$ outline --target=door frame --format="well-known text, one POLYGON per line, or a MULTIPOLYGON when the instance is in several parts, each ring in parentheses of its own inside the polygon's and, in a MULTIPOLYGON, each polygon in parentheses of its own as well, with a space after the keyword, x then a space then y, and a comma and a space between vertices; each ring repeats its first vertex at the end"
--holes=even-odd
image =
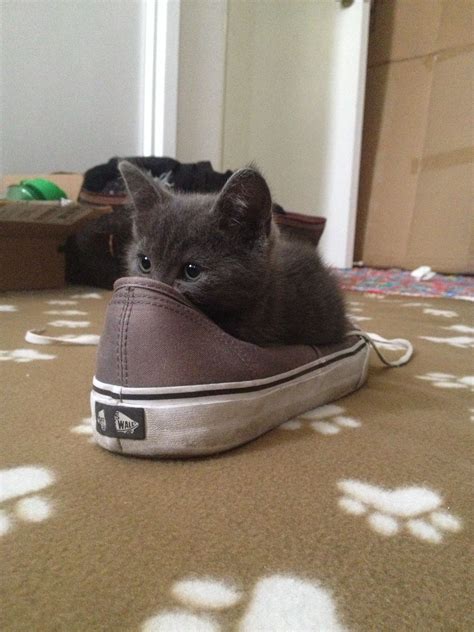
POLYGON ((332 140, 328 157, 328 173, 330 178, 328 207, 325 212, 327 217, 327 222, 319 248, 325 260, 334 267, 343 268, 352 268, 353 262, 358 196, 366 80, 370 11, 370 0, 355 0, 352 4, 345 5, 340 1, 340 18, 338 22, 338 31, 335 38, 336 46, 335 80, 333 88, 333 99, 332 140))
POLYGON ((142 38, 143 42, 141 67, 143 80, 142 89, 142 117, 141 144, 143 156, 166 156, 175 157, 176 153, 178 101, 179 53, 181 0, 143 0, 142 38))

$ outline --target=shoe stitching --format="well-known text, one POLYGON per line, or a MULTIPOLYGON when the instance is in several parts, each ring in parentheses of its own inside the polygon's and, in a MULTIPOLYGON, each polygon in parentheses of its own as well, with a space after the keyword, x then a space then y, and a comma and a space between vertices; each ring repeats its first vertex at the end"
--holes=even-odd
POLYGON ((130 301, 130 289, 132 288, 127 288, 127 294, 124 302, 123 300, 122 302, 124 306, 122 312, 119 325, 118 346, 117 350, 118 358, 118 372, 121 385, 124 385, 124 360, 126 363, 126 358, 124 352, 124 334, 125 322, 130 301))
POLYGON ((126 309, 126 314, 124 318, 124 328, 123 351, 124 375, 124 386, 128 386, 128 352, 127 348, 128 342, 128 331, 130 319, 131 314, 133 305, 134 289, 129 287, 128 303, 126 309))
POLYGON ((126 303, 120 302, 123 306, 119 318, 116 340, 116 367, 118 379, 121 385, 121 358, 120 354, 121 346, 121 341, 122 323, 126 307, 126 303))

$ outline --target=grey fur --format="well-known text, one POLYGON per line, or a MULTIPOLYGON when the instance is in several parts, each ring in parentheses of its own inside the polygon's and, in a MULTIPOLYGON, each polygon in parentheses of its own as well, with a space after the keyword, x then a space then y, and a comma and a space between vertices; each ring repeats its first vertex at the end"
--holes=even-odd
POLYGON ((254 167, 242 169, 232 176, 218 195, 171 193, 128 162, 121 162, 119 167, 132 200, 134 211, 134 235, 128 251, 128 274, 145 276, 138 266, 138 254, 146 255, 151 261, 152 266, 148 276, 175 287, 227 332, 243 340, 262 345, 277 344, 325 344, 338 342, 343 338, 347 325, 343 299, 334 275, 322 262, 313 247, 304 243, 283 238, 272 220, 272 205, 270 192, 264 179, 254 167), (204 271, 196 281, 187 281, 183 274, 183 265, 190 262, 198 264, 204 271))

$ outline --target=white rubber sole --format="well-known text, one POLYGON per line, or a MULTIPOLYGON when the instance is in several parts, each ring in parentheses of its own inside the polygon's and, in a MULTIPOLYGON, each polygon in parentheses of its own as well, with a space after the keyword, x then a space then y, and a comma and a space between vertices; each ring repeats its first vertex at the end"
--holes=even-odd
POLYGON ((211 454, 231 449, 254 439, 297 415, 337 399, 359 388, 366 381, 368 369, 369 345, 360 338, 352 347, 338 352, 284 374, 247 382, 160 388, 128 388, 102 383, 95 379, 91 399, 94 439, 100 446, 110 451, 139 456, 188 457, 211 454))

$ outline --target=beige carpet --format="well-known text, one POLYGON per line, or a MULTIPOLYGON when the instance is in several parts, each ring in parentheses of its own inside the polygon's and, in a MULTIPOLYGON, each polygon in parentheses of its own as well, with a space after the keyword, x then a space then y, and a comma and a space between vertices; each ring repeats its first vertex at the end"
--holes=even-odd
POLYGON ((107 453, 90 442, 88 396, 95 363, 95 347, 32 346, 24 342, 25 330, 49 323, 48 332, 79 335, 100 333, 108 293, 70 288, 66 291, 0 295, 1 447, 0 510, 2 603, 0 609, 1 631, 157 631, 200 632, 239 630, 247 632, 369 630, 410 631, 473 630, 471 614, 472 580, 468 544, 472 541, 473 351, 472 304, 462 301, 408 299, 351 293, 348 298, 361 326, 386 337, 407 337, 416 345, 416 357, 403 369, 384 369, 373 357, 368 386, 330 406, 295 420, 249 444, 219 457, 184 461, 141 460, 107 453))

